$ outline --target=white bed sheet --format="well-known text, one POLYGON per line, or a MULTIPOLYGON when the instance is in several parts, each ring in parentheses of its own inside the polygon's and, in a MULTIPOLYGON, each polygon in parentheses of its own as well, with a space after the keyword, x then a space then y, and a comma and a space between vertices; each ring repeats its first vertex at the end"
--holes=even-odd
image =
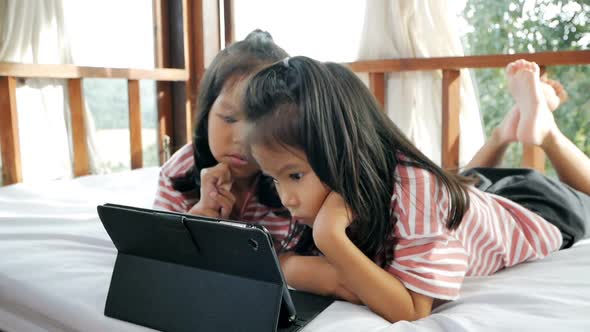
MULTIPOLYGON (((20 331, 149 331, 150 329, 104 316, 104 305, 116 254, 116 250, 97 217, 95 205, 107 202, 149 207, 156 189, 157 167, 113 174, 34 184, 22 184, 0 188, 0 330, 7 332, 20 331)), ((523 264, 488 277, 468 278, 463 286, 461 299, 438 307, 430 317, 414 322, 388 323, 364 307, 337 301, 307 326, 304 331, 494 331, 504 330, 525 331, 590 331, 590 241, 584 240, 571 249, 558 252, 541 261, 523 264)))

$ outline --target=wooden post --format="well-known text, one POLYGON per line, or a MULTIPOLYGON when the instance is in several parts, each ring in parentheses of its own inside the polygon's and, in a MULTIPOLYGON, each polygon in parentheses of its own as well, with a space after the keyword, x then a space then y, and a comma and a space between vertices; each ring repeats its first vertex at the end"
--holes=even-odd
MULTIPOLYGON (((185 81, 159 85, 159 107, 170 100, 170 109, 168 114, 167 107, 159 110, 159 123, 165 122, 165 128, 160 127, 160 161, 164 161, 163 147, 167 137, 171 138, 169 144, 172 148, 172 153, 186 144, 191 138, 191 129, 190 100, 186 93, 189 82, 185 81)), ((193 3, 186 0, 160 0, 160 13, 159 24, 161 28, 159 36, 160 44, 164 49, 156 53, 159 57, 157 62, 158 66, 174 68, 183 68, 188 72, 185 56, 186 44, 187 7, 193 3)))
POLYGON ((187 109, 187 120, 189 124, 186 129, 189 131, 188 142, 192 139, 191 121, 195 118, 197 110, 197 100, 199 92, 199 85, 201 80, 204 75, 206 67, 219 51, 221 38, 220 33, 219 0, 184 0, 183 4, 184 32, 184 57, 185 68, 189 73, 189 78, 186 83, 187 109))
POLYGON ((224 48, 228 46, 235 41, 234 13, 234 0, 223 0, 224 16, 224 24, 225 44, 224 48))
POLYGON ((142 126, 141 111, 140 88, 140 82, 137 80, 128 80, 128 99, 129 113, 130 135, 131 170, 143 167, 143 160, 142 156, 143 152, 142 139, 142 126))
POLYGON ((204 53, 195 54, 195 44, 203 44, 204 35, 203 30, 202 7, 203 5, 202 0, 183 0, 183 23, 184 67, 189 73, 189 78, 186 83, 185 89, 186 89, 185 111, 186 131, 186 141, 190 142, 192 139, 191 131, 192 123, 196 110, 194 107, 196 104, 198 84, 197 77, 198 73, 196 68, 204 67, 204 53))
POLYGON ((385 107, 385 73, 378 73, 370 72, 369 75, 369 87, 371 91, 381 106, 383 111, 386 112, 385 107))
POLYGON ((82 79, 68 79, 68 89, 69 103, 71 115, 71 122, 73 138, 74 168, 74 176, 88 175, 90 173, 89 166, 89 157, 87 143, 87 136, 85 124, 84 103, 82 79))
POLYGON ((459 123, 460 101, 460 71, 443 69, 442 90, 442 139, 441 154, 442 168, 451 171, 457 172, 459 165, 459 123))
POLYGON ((157 51, 157 67, 183 68, 190 74, 187 82, 178 82, 158 84, 159 112, 159 125, 160 163, 164 162, 163 146, 167 135, 170 139, 170 145, 173 152, 192 140, 192 121, 196 112, 198 87, 205 70, 206 57, 204 42, 206 33, 213 31, 213 36, 207 35, 207 44, 212 43, 213 48, 208 48, 209 54, 216 54, 219 49, 219 0, 153 0, 155 17, 157 22, 156 46, 162 48, 157 51), (167 105, 171 105, 169 111, 167 105))
POLYGON ((2 164, 2 177, 3 185, 7 185, 22 182, 22 174, 18 122, 16 106, 16 81, 15 77, 3 76, 0 79, 0 144, 2 164))
MULTIPOLYGON (((174 124, 172 108, 172 86, 171 82, 163 81, 156 82, 158 114, 157 119, 157 138, 159 162, 161 166, 167 160, 165 148, 165 145, 170 145, 170 139, 174 137, 173 132, 174 124)), ((156 68, 170 68, 170 63, 169 13, 168 6, 168 1, 164 0, 153 0, 153 6, 155 26, 155 64, 156 68)))

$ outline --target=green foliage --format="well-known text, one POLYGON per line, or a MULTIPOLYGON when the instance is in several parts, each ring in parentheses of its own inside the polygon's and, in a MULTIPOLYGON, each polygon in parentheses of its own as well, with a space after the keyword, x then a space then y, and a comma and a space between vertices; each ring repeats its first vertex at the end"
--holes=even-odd
MULTIPOLYGON (((89 109, 93 116, 95 124, 97 130, 122 129, 129 129, 129 123, 128 101, 127 90, 127 81, 123 79, 84 79, 84 85, 85 99, 89 109)), ((142 128, 156 129, 157 120, 156 113, 157 113, 155 93, 155 83, 150 81, 140 81, 140 87, 142 122, 142 128)), ((99 148, 105 159, 100 167, 113 172, 124 170, 130 168, 130 164, 128 159, 123 161, 113 159, 110 149, 116 150, 121 148, 121 146, 113 147, 106 147, 99 142, 99 148), (103 151, 105 148, 110 150, 103 151)), ((152 144, 143 151, 144 167, 155 166, 159 164, 156 144, 152 144)))
MULTIPOLYGON (((127 85, 126 80, 120 79, 84 79, 84 85, 85 99, 94 119, 95 123, 97 129, 112 129, 129 128, 127 85)), ((156 128, 156 111, 155 86, 154 82, 148 81, 141 81, 140 85, 142 124, 142 128, 156 128)))
MULTIPOLYGON (((472 29, 463 36, 467 54, 506 54, 566 50, 586 50, 590 44, 590 1, 524 0, 468 0, 464 14, 472 29)), ((590 66, 558 66, 546 68, 548 77, 560 81, 569 94, 569 100, 558 108, 555 114, 556 121, 564 133, 576 143, 586 154, 590 156, 590 105, 588 99, 590 88, 590 66)), ((506 112, 511 109, 513 102, 507 90, 503 70, 497 69, 474 70, 480 97, 480 107, 487 136, 499 124, 506 112)), ((506 166, 516 166, 520 163, 521 149, 515 146, 507 155, 506 166)), ((547 168, 550 174, 553 170, 548 163, 547 168)))
MULTIPOLYGON (((151 144, 142 150, 143 155, 143 167, 159 166, 158 153, 156 144, 151 144)), ((131 169, 130 168, 130 163, 128 160, 124 162, 113 160, 105 160, 101 166, 106 169, 110 172, 117 172, 131 169)), ((0 178, 0 187, 2 184, 0 178)))

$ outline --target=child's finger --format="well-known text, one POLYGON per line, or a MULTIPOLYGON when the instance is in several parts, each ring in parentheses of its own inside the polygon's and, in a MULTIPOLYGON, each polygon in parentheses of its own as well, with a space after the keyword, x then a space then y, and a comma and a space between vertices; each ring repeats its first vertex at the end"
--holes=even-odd
POLYGON ((220 163, 213 167, 209 168, 202 169, 200 175, 202 183, 212 183, 216 187, 223 187, 228 190, 230 190, 232 181, 231 172, 226 164, 220 163))
POLYGON ((227 190, 231 190, 232 180, 231 170, 230 169, 228 165, 223 163, 219 164, 212 168, 214 172, 217 177, 216 186, 218 187, 222 187, 227 190))
POLYGON ((215 170, 215 169, 210 168, 208 169, 204 169, 201 173, 201 198, 203 206, 204 206, 210 209, 214 209, 218 212, 221 207, 220 205, 214 198, 219 192, 218 190, 220 189, 217 185, 219 179, 221 174, 219 169, 215 170))
POLYGON ((215 185, 217 181, 217 177, 211 174, 211 172, 207 169, 203 169, 200 174, 201 191, 202 197, 204 193, 205 194, 206 194, 215 189, 215 185))
POLYGON ((221 215, 223 218, 227 218, 233 209, 235 202, 235 198, 232 193, 221 188, 219 188, 217 192, 211 195, 214 200, 218 203, 221 208, 221 215))
POLYGON ((221 208, 221 206, 215 198, 217 194, 215 191, 213 191, 208 193, 205 197, 201 197, 201 199, 203 207, 217 211, 221 208))
POLYGON ((199 206, 197 202, 188 212, 188 214, 197 215, 202 215, 210 217, 219 217, 219 208, 212 208, 199 206))
POLYGON ((220 203, 222 203, 222 202, 228 206, 231 207, 235 204, 235 197, 232 193, 221 188, 219 188, 216 196, 216 200, 220 203))

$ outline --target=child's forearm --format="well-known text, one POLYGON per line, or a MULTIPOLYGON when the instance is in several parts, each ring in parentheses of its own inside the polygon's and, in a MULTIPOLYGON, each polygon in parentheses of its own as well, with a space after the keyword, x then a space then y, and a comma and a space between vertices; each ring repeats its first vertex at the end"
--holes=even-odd
POLYGON ((320 234, 316 239, 316 243, 321 251, 326 255, 326 259, 331 263, 341 277, 345 286, 357 295, 364 304, 381 316, 391 322, 402 320, 412 321, 427 316, 431 312, 432 299, 409 291, 405 287, 399 280, 378 266, 364 255, 348 238, 342 230, 320 234))
POLYGON ((354 303, 360 303, 359 298, 353 293, 345 288, 338 275, 336 270, 324 257, 318 256, 301 256, 289 253, 280 256, 281 266, 287 282, 291 286, 296 289, 327 296, 333 296, 354 303))

